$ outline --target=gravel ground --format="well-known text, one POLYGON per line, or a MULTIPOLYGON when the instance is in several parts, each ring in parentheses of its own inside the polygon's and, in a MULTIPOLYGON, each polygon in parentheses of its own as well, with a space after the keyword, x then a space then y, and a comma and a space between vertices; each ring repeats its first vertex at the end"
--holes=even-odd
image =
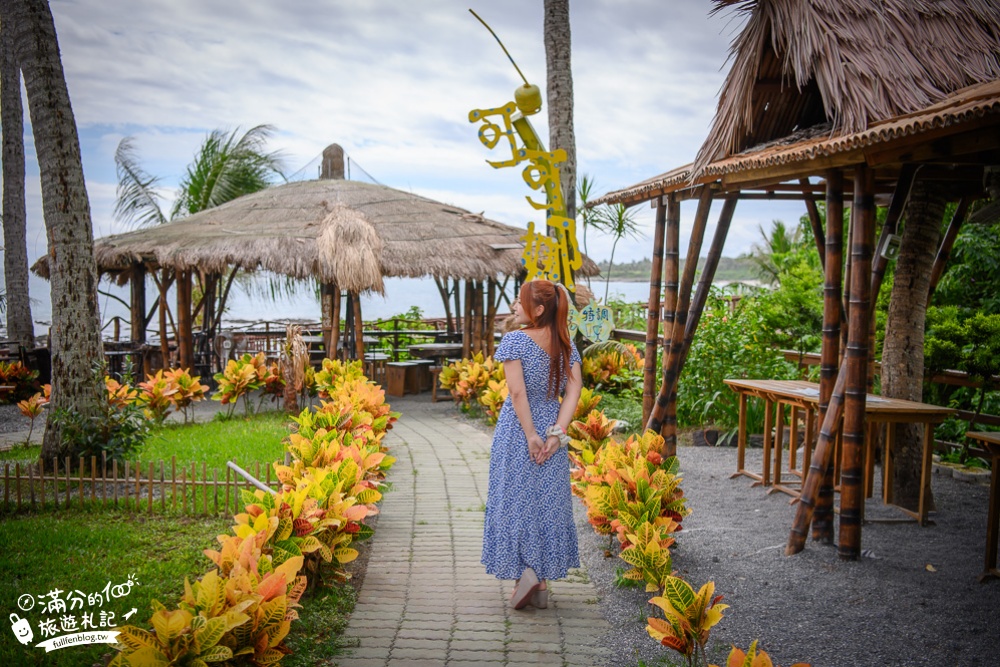
MULTIPOLYGON (((783 554, 795 510, 786 494, 768 494, 745 477, 730 479, 736 460, 735 448, 683 447, 679 451, 685 492, 692 512, 677 537, 673 563, 677 573, 697 588, 711 579, 729 607, 709 639, 710 659, 723 665, 731 643, 745 649, 756 637, 778 666, 803 660, 814 667, 960 665, 964 667, 997 665, 1000 646, 1000 581, 977 582, 984 556, 988 488, 935 474, 932 485, 938 510, 930 515, 936 525, 920 528, 914 523, 869 522, 863 526, 862 547, 873 554, 856 562, 840 561, 835 547, 809 541, 804 552, 789 558, 783 554)), ((581 557, 599 591, 601 608, 615 630, 602 640, 617 658, 606 667, 636 666, 640 658, 647 664, 681 664, 678 654, 661 647, 645 633, 645 618, 652 609, 643 590, 614 587, 616 569, 628 568, 621 559, 604 557, 609 540, 594 534, 578 501, 576 508, 581 557)), ((867 507, 867 519, 899 519, 902 513, 881 503, 879 487, 867 507)), ((759 469, 760 450, 748 451, 748 469, 759 469)))

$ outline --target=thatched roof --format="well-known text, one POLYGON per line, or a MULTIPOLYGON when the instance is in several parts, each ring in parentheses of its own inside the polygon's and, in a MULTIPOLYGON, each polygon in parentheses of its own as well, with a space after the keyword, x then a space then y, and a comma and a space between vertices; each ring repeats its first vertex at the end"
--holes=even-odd
MULTIPOLYGON (((311 277, 336 278, 360 289, 381 290, 381 277, 420 277, 428 275, 464 279, 483 279, 516 274, 522 270, 521 255, 525 230, 487 219, 476 213, 384 186, 346 180, 325 179, 284 184, 254 193, 178 221, 95 240, 94 250, 99 269, 104 272, 128 272, 134 263, 144 262, 149 269, 165 268, 222 272, 233 266, 248 271, 265 270, 302 280, 311 277), (335 223, 353 226, 354 251, 342 252, 349 240, 329 228, 335 223), (368 260, 354 252, 369 252, 368 260)), ((599 269, 587 258, 583 268, 584 275, 596 275, 599 269)), ((44 256, 32 269, 41 276, 48 273, 44 256)))
POLYGON ((732 67, 720 92, 718 110, 709 135, 695 160, 693 174, 699 174, 707 165, 752 147, 822 123, 829 123, 829 137, 864 132, 872 123, 916 112, 936 104, 955 91, 1000 78, 1000 3, 992 0, 717 0, 715 12, 731 6, 749 14, 746 25, 731 47, 732 67))
POLYGON ((859 163, 866 161, 865 151, 888 150, 894 142, 910 141, 916 135, 946 132, 966 124, 980 123, 984 127, 1000 127, 1000 79, 954 92, 936 104, 917 112, 874 123, 862 131, 830 138, 828 125, 801 130, 781 139, 755 146, 740 153, 709 163, 695 176, 693 164, 682 166, 639 183, 607 194, 593 201, 592 205, 612 203, 636 204, 667 193, 685 189, 694 185, 722 180, 724 186, 728 176, 753 171, 759 173, 765 169, 779 177, 781 169, 804 170, 811 164, 859 163))

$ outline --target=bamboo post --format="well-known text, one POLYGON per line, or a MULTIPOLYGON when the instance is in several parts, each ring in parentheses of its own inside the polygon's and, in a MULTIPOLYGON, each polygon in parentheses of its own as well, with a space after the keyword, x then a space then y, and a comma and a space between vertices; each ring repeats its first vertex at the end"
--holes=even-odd
POLYGON ((54 505, 57 510, 59 507, 58 484, 59 480, 58 463, 58 457, 53 457, 53 485, 54 505))
POLYGON ((28 482, 30 505, 33 511, 35 508, 36 502, 34 484, 34 466, 30 462, 27 466, 28 478, 28 482))
POLYGON ((159 467, 160 471, 159 481, 159 485, 161 496, 161 512, 165 514, 166 510, 166 496, 165 473, 165 463, 161 458, 159 467))
POLYGON ((850 302, 848 345, 845 351, 846 377, 841 475, 841 503, 838 554, 842 559, 855 560, 860 556, 861 524, 864 499, 863 478, 863 452, 865 433, 865 411, 867 387, 868 336, 872 286, 869 280, 871 274, 875 218, 874 189, 874 173, 866 164, 855 168, 854 191, 854 205, 857 215, 851 241, 852 267, 852 286, 850 302))
POLYGON ((113 459, 112 464, 112 469, 113 485, 112 489, 113 493, 113 502, 116 509, 118 505, 118 487, 117 483, 118 479, 118 474, 117 459, 113 459))
POLYGON ((9 496, 10 482, 9 467, 9 463, 4 463, 4 504, 5 510, 8 506, 10 501, 9 496))
POLYGON ((340 324, 342 316, 342 300, 340 288, 336 283, 331 284, 332 294, 332 318, 330 344, 326 357, 332 359, 337 359, 337 349, 340 342, 340 324))
POLYGON ((66 486, 65 501, 64 505, 67 510, 70 506, 71 484, 70 469, 71 465, 70 462, 71 460, 69 456, 65 457, 66 486))
POLYGON ((129 492, 129 463, 126 459, 124 462, 124 485, 123 507, 127 510, 128 506, 129 492))
POLYGON ((130 320, 131 330, 131 343, 145 343, 146 339, 145 325, 146 299, 145 285, 146 267, 142 262, 133 263, 130 280, 131 286, 130 320))
POLYGON ((20 468, 20 464, 15 462, 16 497, 17 505, 17 509, 20 510, 21 506, 21 491, 20 468))
POLYGON ((360 294, 356 294, 353 300, 355 335, 355 358, 363 360, 364 356, 363 324, 360 294))
POLYGON ((959 231, 964 223, 971 201, 971 197, 963 197, 960 201, 946 231, 935 259, 932 270, 927 304, 929 304, 949 258, 959 231))
MULTIPOLYGON (((840 170, 830 170, 826 176, 826 220, 827 224, 825 252, 827 260, 824 265, 824 302, 821 355, 820 392, 818 407, 818 422, 823 425, 825 416, 837 378, 840 350, 841 320, 841 296, 843 248, 843 174, 840 170)), ((814 515, 812 533, 813 539, 829 543, 833 542, 833 469, 832 458, 823 468, 823 475, 814 515)), ((802 464, 803 472, 803 489, 807 472, 806 468, 810 461, 805 457, 802 464)))
POLYGON ((147 510, 151 515, 153 507, 153 491, 154 485, 155 463, 150 460, 148 470, 148 501, 147 510))
POLYGON ((196 466, 196 462, 191 462, 190 479, 192 494, 191 514, 193 515, 197 513, 197 487, 196 466))
POLYGON ((83 486, 84 466, 84 458, 81 454, 78 461, 78 469, 77 473, 78 480, 79 502, 80 509, 84 507, 84 490, 83 486))
POLYGON ((161 360, 161 368, 169 368, 169 350, 167 332, 167 289, 166 272, 164 271, 162 280, 157 281, 159 292, 159 300, 158 313, 160 342, 161 360))
POLYGON ((227 465, 226 472, 225 500, 225 511, 228 512, 230 505, 230 470, 227 465))
POLYGON ((106 507, 107 497, 107 481, 106 477, 107 463, 107 452, 102 449, 102 465, 101 469, 102 491, 102 506, 106 507))
POLYGON ((91 501, 93 505, 96 501, 96 456, 92 454, 91 459, 91 501))
POLYGON ((44 459, 40 457, 39 459, 40 477, 40 492, 41 506, 44 510, 46 500, 45 497, 45 464, 44 459))
MULTIPOLYGON (((660 434, 668 412, 669 400, 674 390, 677 370, 677 362, 680 356, 690 297, 706 225, 712 202, 712 189, 708 186, 703 186, 700 193, 699 201, 687 253, 683 277, 678 293, 669 345, 669 353, 667 353, 667 340, 664 344, 664 373, 659 392, 645 427, 660 434)), ((670 456, 676 454, 676 442, 665 442, 663 455, 670 456)))
POLYGON ((653 236, 653 248, 648 305, 648 312, 643 375, 643 402, 642 415, 644 424, 648 420, 654 400, 656 373, 657 352, 659 341, 660 307, 660 296, 662 288, 663 262, 666 221, 666 205, 662 196, 655 201, 656 212, 653 236))
POLYGON ((218 502, 219 498, 218 487, 218 470, 215 468, 213 468, 213 485, 214 507, 214 516, 219 514, 218 502))
POLYGON ((472 344, 473 346, 472 335, 472 303, 473 281, 465 280, 465 297, 463 323, 463 358, 471 358, 472 344))
MULTIPOLYGON (((825 269, 825 252, 826 242, 818 208, 814 196, 808 190, 804 195, 804 201, 812 230, 820 261, 821 267, 825 269)), ((804 186, 811 186, 809 177, 799 179, 799 183, 804 186)))
POLYGON ((495 319, 497 310, 496 297, 496 291, 497 285, 495 280, 489 278, 487 282, 487 298, 486 323, 484 335, 486 344, 485 353, 488 356, 492 356, 494 351, 495 343, 495 319))
POLYGON ((177 325, 178 365, 182 368, 192 368, 194 358, 192 345, 193 341, 192 332, 191 298, 192 292, 191 272, 187 270, 179 270, 176 275, 177 325))
POLYGON ((662 329, 663 337, 663 351, 662 366, 664 373, 668 360, 678 298, 679 282, 679 239, 680 217, 680 203, 677 197, 672 194, 668 196, 667 207, 664 278, 663 323, 662 329))
POLYGON ((207 483, 207 462, 203 461, 202 471, 203 495, 203 515, 207 515, 208 502, 207 493, 208 488, 207 483))
POLYGON ((186 471, 186 467, 182 467, 181 473, 182 505, 182 514, 185 515, 187 514, 187 498, 186 471))

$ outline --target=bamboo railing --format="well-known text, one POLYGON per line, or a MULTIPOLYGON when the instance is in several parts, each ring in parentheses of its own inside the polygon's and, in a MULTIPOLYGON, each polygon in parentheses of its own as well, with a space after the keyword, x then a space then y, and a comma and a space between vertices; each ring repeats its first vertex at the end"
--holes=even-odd
MULTIPOLYGON (((127 461, 120 465, 117 460, 108 461, 106 456, 73 459, 67 457, 34 462, 26 465, 19 462, 3 462, 2 512, 23 510, 117 508, 134 512, 180 513, 186 515, 229 515, 241 511, 240 489, 254 490, 253 485, 229 469, 208 468, 207 463, 178 463, 175 456, 168 461, 127 461)), ((254 476, 268 486, 277 485, 271 464, 256 462, 253 466, 254 476)))

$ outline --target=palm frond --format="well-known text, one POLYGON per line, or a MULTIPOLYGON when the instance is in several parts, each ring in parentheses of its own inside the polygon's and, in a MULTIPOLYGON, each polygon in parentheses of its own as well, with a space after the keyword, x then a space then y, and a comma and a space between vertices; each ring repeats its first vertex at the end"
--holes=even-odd
POLYGON ((240 135, 239 127, 228 134, 221 130, 213 130, 202 145, 180 184, 180 194, 174 206, 174 217, 192 214, 215 207, 244 195, 259 191, 271 185, 275 174, 283 179, 283 156, 277 152, 265 152, 265 145, 275 129, 269 125, 259 125, 240 135))
POLYGON ((115 153, 116 172, 118 180, 114 213, 116 219, 139 227, 143 227, 167 222, 159 203, 160 195, 155 191, 160 179, 145 172, 139 164, 133 137, 124 137, 120 142, 115 153))

